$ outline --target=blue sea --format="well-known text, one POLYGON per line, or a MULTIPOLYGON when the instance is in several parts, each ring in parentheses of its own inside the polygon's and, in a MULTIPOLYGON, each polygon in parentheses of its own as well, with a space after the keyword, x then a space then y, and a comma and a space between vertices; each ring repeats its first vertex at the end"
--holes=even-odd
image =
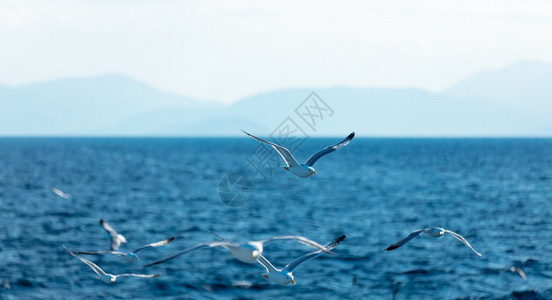
MULTIPOLYGON (((251 162, 259 142, 244 138, 0 138, 0 299, 94 299, 99 298, 122 299, 251 299, 284 298, 323 299, 327 298, 382 299, 552 299, 552 139, 386 139, 356 138, 347 146, 319 160, 315 166, 317 174, 305 179, 299 178, 281 168, 270 170, 255 167, 251 162), (335 255, 324 255, 303 264, 294 271, 296 285, 282 286, 262 277, 264 270, 260 265, 240 263, 223 248, 202 249, 144 270, 143 265, 199 243, 218 240, 207 231, 212 231, 231 241, 242 242, 282 235, 301 235, 325 244, 342 234, 348 237, 334 250, 335 255), (137 262, 129 263, 110 255, 86 257, 110 273, 161 273, 157 278, 119 278, 115 284, 105 285, 92 270, 64 250, 63 246, 76 251, 109 250, 110 240, 98 222, 101 217, 129 241, 119 249, 125 251, 173 236, 175 240, 166 246, 143 250, 137 262), (242 174, 252 182, 245 205, 227 206, 219 196, 220 181, 232 173, 242 174), (398 249, 386 253, 385 249, 417 228, 443 227, 463 235, 482 256, 478 256, 449 234, 437 239, 423 234, 398 249), (71 195, 67 200, 51 192, 51 186, 71 195), (511 266, 521 268, 527 275, 527 280, 510 270, 511 266)), ((264 256, 280 268, 311 249, 293 241, 279 241, 265 245, 264 256)), ((339 138, 310 138, 293 152, 301 162, 323 147, 338 142, 339 138)))

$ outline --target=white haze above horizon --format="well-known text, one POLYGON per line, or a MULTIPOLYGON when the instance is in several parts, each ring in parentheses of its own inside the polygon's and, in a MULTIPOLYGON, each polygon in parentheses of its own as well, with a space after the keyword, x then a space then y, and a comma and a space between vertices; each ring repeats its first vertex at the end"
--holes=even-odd
POLYGON ((38 1, 34 0, 12 1, 0 0, 0 84, 17 85, 60 78, 93 76, 113 72, 122 73, 163 90, 200 99, 231 103, 241 98, 266 91, 292 87, 326 87, 331 86, 374 87, 417 87, 432 91, 440 91, 478 71, 500 68, 524 59, 552 62, 552 1, 444 1, 438 0, 349 2, 345 5, 336 1, 280 1, 272 3, 249 1, 104 1, 38 1))

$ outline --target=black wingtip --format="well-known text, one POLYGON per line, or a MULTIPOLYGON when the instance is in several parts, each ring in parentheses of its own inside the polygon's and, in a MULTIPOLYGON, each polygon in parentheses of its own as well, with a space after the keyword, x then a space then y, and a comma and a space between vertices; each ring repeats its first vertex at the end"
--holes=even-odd
POLYGON ((172 242, 175 238, 176 237, 171 237, 167 240, 167 244, 168 243, 172 242))
POLYGON ((337 238, 334 242, 334 244, 338 244, 342 242, 346 237, 348 235, 344 234, 343 235, 337 238))
POLYGON ((144 265, 139 268, 144 269, 150 267, 154 265, 156 265, 156 263, 149 263, 151 264, 144 265))
POLYGON ((397 246, 393 245, 389 246, 389 247, 385 249, 385 251, 389 251, 399 248, 397 246))
POLYGON ((240 129, 241 131, 250 137, 255 137, 253 135, 242 129, 240 129))
POLYGON ((353 132, 347 136, 347 139, 353 139, 355 135, 355 132, 353 132))
POLYGON ((103 225, 104 221, 101 217, 99 220, 99 223, 103 225))

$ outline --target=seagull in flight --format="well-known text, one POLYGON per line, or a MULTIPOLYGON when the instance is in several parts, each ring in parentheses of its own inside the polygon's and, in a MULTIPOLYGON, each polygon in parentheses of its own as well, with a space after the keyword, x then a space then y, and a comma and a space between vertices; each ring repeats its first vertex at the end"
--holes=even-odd
POLYGON ((55 194, 60 197, 64 199, 69 199, 70 195, 54 187, 50 187, 50 190, 55 194))
POLYGON ((255 136, 247 132, 242 130, 246 134, 251 137, 257 140, 267 144, 273 147, 279 154, 283 159, 287 166, 283 167, 283 168, 299 177, 305 178, 317 173, 313 167, 313 166, 318 159, 345 146, 351 142, 355 135, 355 133, 353 132, 340 142, 334 145, 327 147, 311 156, 304 164, 299 164, 297 161, 288 149, 284 147, 262 139, 255 136))
POLYGON ((116 232, 107 222, 100 218, 99 222, 100 224, 106 231, 110 236, 112 241, 111 246, 111 250, 114 251, 118 250, 121 244, 123 243, 127 243, 127 242, 126 238, 122 235, 116 232))
POLYGON ((454 232, 438 227, 433 228, 428 228, 416 230, 409 235, 403 239, 397 242, 385 249, 385 251, 390 251, 396 249, 400 247, 415 237, 420 236, 423 232, 433 237, 439 238, 446 233, 451 235, 463 243, 470 248, 473 252, 479 256, 482 255, 476 251, 467 241, 467 240, 460 235, 454 232))
POLYGON ((518 267, 513 266, 509 268, 507 268, 501 271, 500 275, 501 275, 506 271, 512 272, 515 273, 517 272, 524 280, 527 280, 527 276, 525 272, 520 268, 518 267))
POLYGON ((332 254, 327 248, 321 245, 316 242, 301 236, 279 236, 258 241, 250 241, 240 244, 235 243, 225 239, 211 232, 210 232, 222 240, 222 241, 206 243, 202 243, 190 248, 185 249, 167 257, 144 266, 144 267, 148 267, 165 262, 192 251, 205 248, 218 247, 222 247, 228 249, 235 258, 245 263, 255 263, 263 251, 263 244, 278 240, 294 240, 305 245, 318 249, 318 250, 332 254))
POLYGON ((64 246, 63 246, 65 250, 73 256, 77 258, 90 267, 95 273, 99 275, 99 279, 108 284, 114 283, 118 277, 137 277, 148 278, 157 277, 161 274, 154 274, 150 275, 144 274, 110 274, 105 272, 98 266, 94 263, 88 260, 83 258, 76 254, 71 251, 64 246))
POLYGON ((170 238, 162 241, 148 244, 133 250, 129 253, 125 253, 117 251, 101 251, 93 252, 75 251, 75 253, 80 254, 88 255, 111 254, 118 255, 122 257, 125 261, 129 262, 133 262, 139 259, 139 258, 136 253, 146 248, 162 246, 166 245, 174 240, 174 236, 170 238))
MULTIPOLYGON (((264 256, 260 255, 259 256, 257 261, 266 269, 267 273, 263 275, 264 277, 272 280, 282 285, 286 285, 290 283, 295 284, 293 272, 298 266, 304 262, 317 257, 321 255, 325 251, 317 249, 303 255, 299 257, 287 265, 282 269, 278 269, 273 266, 264 256)), ((342 241, 346 238, 346 235, 342 235, 324 247, 328 250, 331 250, 337 246, 342 241)))

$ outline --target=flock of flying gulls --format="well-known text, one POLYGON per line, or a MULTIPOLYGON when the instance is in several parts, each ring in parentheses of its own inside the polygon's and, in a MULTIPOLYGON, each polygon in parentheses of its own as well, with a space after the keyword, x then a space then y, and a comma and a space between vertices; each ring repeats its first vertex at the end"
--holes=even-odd
MULTIPOLYGON (((325 253, 333 255, 332 250, 336 247, 346 238, 345 234, 339 237, 325 245, 301 236, 279 236, 257 241, 249 241, 242 243, 237 243, 227 240, 212 232, 209 232, 220 240, 202 243, 175 253, 169 256, 145 265, 141 268, 148 268, 166 262, 193 251, 207 248, 220 247, 227 249, 233 257, 245 263, 253 264, 258 263, 267 271, 263 276, 281 285, 295 284, 293 273, 298 266, 325 253), (263 256, 263 245, 280 240, 292 240, 312 248, 312 250, 297 258, 281 269, 277 268, 263 256)), ((107 273, 94 263, 79 255, 102 255, 106 254, 117 255, 126 261, 132 263, 139 259, 137 253, 145 249, 167 245, 173 241, 174 237, 142 246, 127 253, 118 251, 120 246, 127 242, 126 238, 117 232, 105 221, 100 219, 99 223, 111 238, 111 251, 72 251, 63 246, 67 252, 91 268, 104 283, 114 283, 118 277, 135 277, 150 278, 160 276, 160 274, 111 274, 107 273)), ((311 156, 304 164, 298 163, 289 150, 284 147, 262 139, 243 131, 247 135, 274 148, 286 163, 284 169, 301 178, 305 178, 317 173, 312 165, 320 158, 349 144, 354 137, 354 132, 338 143, 334 145, 327 147, 311 156)), ((414 238, 424 233, 437 238, 442 236, 446 233, 450 234, 471 249, 476 255, 481 256, 460 234, 443 228, 436 227, 415 230, 406 237, 388 247, 386 251, 397 249, 414 238)), ((63 198, 67 198, 70 196, 55 188, 51 188, 52 192, 63 198)), ((525 273, 520 269, 510 271, 519 273, 525 279, 525 273)))

